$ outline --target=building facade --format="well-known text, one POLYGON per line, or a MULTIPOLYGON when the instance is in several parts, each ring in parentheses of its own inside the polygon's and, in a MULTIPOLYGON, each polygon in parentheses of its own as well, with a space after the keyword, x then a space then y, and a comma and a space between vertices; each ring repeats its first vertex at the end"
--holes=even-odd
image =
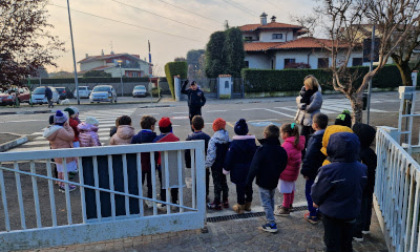
POLYGON ((86 58, 78 62, 80 67, 80 74, 82 75, 89 71, 102 71, 111 74, 112 77, 119 77, 123 76, 128 77, 144 77, 149 75, 149 63, 144 60, 140 59, 139 55, 125 53, 115 54, 112 52, 108 56, 103 53, 98 56, 90 56, 86 54, 86 58))
MULTIPOLYGON (((250 68, 263 69, 307 68, 317 69, 330 67, 332 64, 331 52, 327 49, 331 44, 331 40, 321 39, 310 37, 302 37, 306 32, 305 28, 301 26, 276 22, 274 15, 269 24, 267 21, 267 14, 263 13, 260 17, 260 24, 248 24, 239 27, 243 34, 245 55, 245 65, 250 68)), ((352 54, 347 66, 355 66, 363 64, 363 55, 362 48, 356 49, 352 54)), ((345 57, 344 52, 338 53, 338 59, 345 57)))

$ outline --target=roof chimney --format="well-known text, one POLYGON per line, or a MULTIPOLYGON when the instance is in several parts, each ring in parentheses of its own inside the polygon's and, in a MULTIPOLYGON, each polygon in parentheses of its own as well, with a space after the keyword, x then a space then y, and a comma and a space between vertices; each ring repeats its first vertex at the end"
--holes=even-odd
POLYGON ((267 15, 264 11, 260 16, 260 21, 261 25, 266 25, 267 23, 267 15))
POLYGON ((101 55, 104 56, 104 50, 102 48, 101 55))
POLYGON ((271 18, 271 22, 274 23, 276 22, 276 16, 273 15, 271 18))
POLYGON ((85 56, 86 56, 87 59, 89 56, 87 52, 85 56))

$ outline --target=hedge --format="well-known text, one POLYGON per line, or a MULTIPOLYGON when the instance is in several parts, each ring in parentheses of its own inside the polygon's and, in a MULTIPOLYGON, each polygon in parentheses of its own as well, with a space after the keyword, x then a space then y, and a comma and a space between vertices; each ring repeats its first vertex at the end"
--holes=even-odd
MULTIPOLYGON (((318 80, 324 90, 333 90, 332 83, 332 74, 331 69, 297 69, 275 70, 243 69, 241 74, 245 84, 245 92, 249 93, 258 92, 283 92, 300 90, 303 84, 304 77, 310 74, 314 75, 318 80)), ((380 88, 395 88, 401 85, 402 81, 399 71, 395 65, 386 65, 377 73, 373 79, 373 87, 380 88)), ((351 67, 347 70, 354 76, 358 76, 354 83, 355 89, 361 85, 364 75, 368 72, 369 68, 364 66, 359 67, 351 67)), ((418 77, 418 83, 420 80, 418 77)))
POLYGON ((168 62, 165 66, 165 72, 166 76, 172 96, 173 99, 175 99, 174 85, 174 81, 173 77, 177 75, 179 75, 181 79, 186 79, 187 77, 188 66, 187 62, 168 62))

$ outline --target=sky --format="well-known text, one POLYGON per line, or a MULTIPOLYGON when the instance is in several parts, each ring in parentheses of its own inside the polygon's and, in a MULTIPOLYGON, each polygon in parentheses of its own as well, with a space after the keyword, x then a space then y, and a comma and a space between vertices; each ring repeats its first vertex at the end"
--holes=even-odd
MULTIPOLYGON (((70 5, 76 57, 77 62, 83 59, 87 56, 100 55, 103 49, 105 54, 112 52, 138 54, 143 59, 148 57, 148 39, 151 44, 152 62, 154 66, 154 75, 164 76, 164 65, 178 57, 186 57, 187 52, 192 49, 204 49, 212 33, 224 29, 225 20, 227 20, 230 27, 261 22, 259 17, 263 11, 268 14, 268 20, 274 14, 277 18, 276 22, 292 23, 291 16, 300 16, 310 13, 316 1, 312 0, 175 0, 70 0, 70 5)), ((73 72, 73 65, 69 25, 66 0, 50 0, 47 6, 49 17, 49 23, 53 25, 51 32, 65 42, 65 52, 59 54, 55 61, 59 67, 47 67, 48 72, 65 71, 73 72)))

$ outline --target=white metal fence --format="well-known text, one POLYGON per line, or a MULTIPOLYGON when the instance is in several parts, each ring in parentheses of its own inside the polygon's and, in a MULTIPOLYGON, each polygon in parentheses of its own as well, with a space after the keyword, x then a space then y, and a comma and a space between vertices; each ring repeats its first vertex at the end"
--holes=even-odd
POLYGON ((376 150, 378 157, 378 163, 376 177, 375 195, 382 214, 387 232, 395 251, 399 252, 420 251, 419 231, 420 185, 420 166, 400 145, 391 135, 389 129, 379 128, 376 140, 376 150))
POLYGON ((0 188, 2 203, 0 207, 0 251, 60 246, 66 245, 173 231, 203 228, 205 223, 205 188, 204 145, 202 141, 182 142, 67 149, 28 152, 0 153, 0 188), (67 172, 64 172, 64 180, 60 180, 53 176, 54 162, 50 159, 59 157, 65 158, 78 157, 78 175, 75 180, 69 180, 67 172), (152 199, 142 196, 147 188, 142 186, 141 153, 150 153, 152 182, 152 199), (184 169, 182 160, 186 149, 191 150, 191 169, 184 169), (156 176, 158 172, 155 168, 155 159, 160 151, 162 162, 162 181, 156 176), (170 188, 177 188, 179 201, 171 204, 170 188), (60 192, 54 182, 65 182, 66 190, 64 194, 60 192), (160 188, 166 195, 166 201, 158 200, 157 193, 160 188), (190 175, 192 184, 190 189, 185 187, 185 178, 190 175), (69 193, 68 188, 70 184, 79 188, 69 193), (158 209, 158 203, 165 205, 165 212, 158 209), (147 200, 152 203, 150 208, 143 203, 147 200))

